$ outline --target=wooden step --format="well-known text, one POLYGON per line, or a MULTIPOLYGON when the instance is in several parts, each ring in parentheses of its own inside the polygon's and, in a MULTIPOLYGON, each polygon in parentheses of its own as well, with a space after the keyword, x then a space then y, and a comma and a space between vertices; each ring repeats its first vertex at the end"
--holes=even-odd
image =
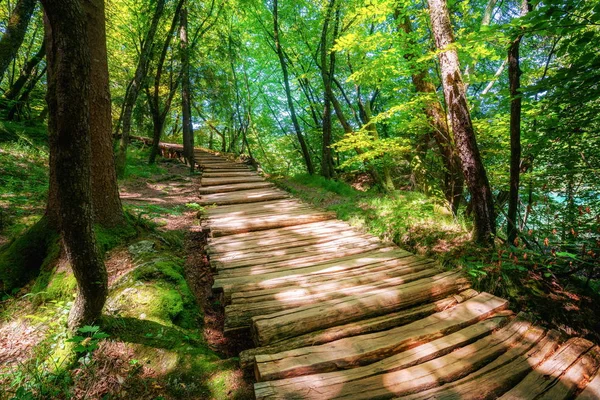
POLYGON ((268 257, 257 259, 256 258, 245 261, 222 263, 216 261, 211 263, 218 272, 220 277, 235 276, 252 274, 250 275, 266 274, 279 271, 284 269, 293 272, 293 270, 306 267, 317 263, 324 262, 342 257, 346 257, 365 253, 372 250, 385 249, 393 250, 395 248, 386 246, 377 240, 359 245, 353 245, 340 247, 331 251, 308 251, 304 252, 299 255, 294 253, 268 257))
POLYGON ((374 266, 377 268, 384 266, 388 263, 396 265, 402 258, 410 256, 410 253, 396 249, 391 251, 374 251, 359 255, 341 258, 328 262, 307 266, 306 268, 296 269, 293 274, 285 270, 257 276, 253 276, 226 278, 216 277, 213 286, 213 290, 218 291, 222 291, 231 298, 231 292, 237 292, 270 289, 309 284, 312 278, 319 276, 329 279, 334 279, 351 274, 355 269, 359 273, 364 273, 369 266, 374 266))
POLYGON ((226 306, 225 311, 225 332, 250 328, 251 317, 275 313, 290 309, 342 298, 350 295, 369 294, 374 294, 384 290, 389 287, 405 285, 410 283, 433 276, 440 271, 437 268, 433 269, 427 269, 416 273, 378 281, 371 282, 371 284, 357 284, 348 283, 346 288, 335 287, 307 295, 300 296, 295 293, 291 296, 284 298, 274 300, 259 302, 248 302, 236 303, 226 306))
POLYGON ((265 265, 285 260, 302 258, 313 255, 330 254, 335 254, 339 251, 341 257, 344 250, 352 250, 356 248, 363 248, 367 246, 374 245, 385 247, 390 247, 383 243, 376 238, 364 238, 350 237, 309 245, 305 245, 294 243, 288 243, 288 247, 280 248, 263 252, 256 251, 233 255, 229 257, 221 255, 211 255, 210 262, 220 270, 251 266, 265 265))
POLYGON ((206 171, 202 173, 202 179, 210 178, 231 177, 262 177, 255 172, 251 171, 224 171, 206 172, 206 171))
POLYGON ((247 291, 239 291, 231 295, 231 304, 271 301, 291 301, 306 300, 337 291, 350 291, 354 286, 361 287, 367 285, 373 288, 388 284, 394 285, 398 282, 397 278, 413 277, 425 271, 431 271, 441 272, 436 263, 430 260, 424 260, 409 262, 410 258, 402 259, 403 262, 390 267, 367 269, 360 272, 341 276, 337 279, 333 280, 329 277, 317 276, 301 284, 279 288, 247 291))
POLYGON ((256 345, 265 345, 277 341, 313 331, 384 314, 442 298, 465 289, 468 285, 468 281, 459 274, 451 272, 440 274, 430 278, 420 280, 417 284, 409 284, 399 288, 389 288, 378 293, 354 296, 348 296, 342 299, 324 301, 316 305, 305 306, 264 316, 253 317, 252 324, 253 338, 256 345))
MULTIPOLYGON (((564 390, 564 382, 561 382, 561 377, 586 353, 593 348, 593 343, 581 338, 573 338, 568 341, 550 358, 538 366, 513 388, 498 399, 505 400, 538 399, 559 399, 564 397, 547 397, 547 394, 556 393, 553 388, 557 385, 563 385, 558 391, 564 390)), ((588 363, 587 367, 596 368, 598 364, 598 354, 593 355, 584 360, 588 363)), ((579 368, 576 379, 578 382, 574 383, 574 388, 576 391, 579 380, 584 380, 582 375, 586 368, 579 368)))
POLYGON ((589 379, 590 381, 580 395, 576 397, 576 400, 595 400, 600 399, 600 369, 596 374, 589 379))
POLYGON ((201 205, 210 205, 212 204, 221 205, 251 203, 288 198, 290 196, 285 192, 278 190, 266 188, 256 189, 224 193, 211 194, 202 196, 198 202, 201 205))
POLYGON ((469 289, 458 294, 430 303, 425 304, 397 312, 386 314, 382 316, 366 319, 313 332, 277 342, 272 345, 245 350, 240 355, 240 363, 244 369, 254 367, 256 355, 273 354, 298 348, 318 345, 349 337, 376 332, 408 324, 438 312, 448 310, 461 303, 470 299, 478 294, 475 290, 469 289))
POLYGON ((488 400, 496 399, 523 379, 529 372, 543 361, 552 355, 559 346, 561 336, 555 331, 546 332, 542 328, 534 326, 526 332, 528 340, 520 342, 495 360, 469 375, 456 381, 408 396, 403 396, 403 400, 447 399, 458 400, 488 400), (536 341, 538 337, 542 339, 536 341))
POLYGON ((304 213, 285 215, 269 215, 271 216, 249 219, 240 222, 224 223, 215 222, 211 223, 211 236, 216 237, 230 235, 240 233, 244 233, 298 225, 315 222, 326 221, 335 218, 335 214, 330 212, 315 212, 308 214, 304 213))
POLYGON ((275 186, 269 182, 252 182, 250 183, 243 183, 223 185, 204 187, 198 188, 198 192, 202 195, 207 194, 221 193, 232 192, 243 190, 255 189, 264 188, 270 188, 275 186))
MULTIPOLYGON (((489 335, 509 322, 509 317, 502 315, 493 315, 488 318, 443 337, 421 345, 369 365, 346 370, 302 376, 255 384, 257 398, 287 398, 302 397, 306 393, 314 392, 323 396, 322 398, 333 398, 342 393, 355 391, 360 393, 363 382, 369 378, 415 366, 446 355, 459 348, 470 344, 489 335)), ((506 330, 523 331, 522 327, 514 322, 506 330)))
POLYGON ((239 259, 251 258, 255 255, 259 255, 274 252, 292 251, 294 249, 301 249, 307 247, 319 248, 328 244, 342 240, 372 240, 374 236, 359 234, 352 231, 338 232, 336 235, 316 236, 304 238, 283 238, 274 243, 258 245, 258 244, 251 247, 245 245, 242 249, 233 250, 222 249, 223 246, 209 246, 205 249, 210 256, 211 260, 217 260, 222 262, 239 259))
POLYGON ((266 240, 279 240, 282 236, 291 235, 316 235, 323 231, 326 234, 340 230, 348 230, 352 229, 348 224, 337 220, 329 220, 324 222, 318 222, 296 226, 291 226, 266 230, 260 232, 242 233, 231 235, 225 237, 207 238, 208 242, 210 246, 221 245, 232 245, 236 246, 244 242, 262 242, 266 240))
POLYGON ((483 293, 449 310, 443 311, 407 325, 386 331, 379 332, 347 338, 321 345, 291 350, 271 355, 259 355, 255 356, 257 379, 262 380, 270 380, 350 368, 360 365, 369 364, 457 331, 484 319, 497 312, 504 310, 507 306, 507 301, 485 293, 483 293))

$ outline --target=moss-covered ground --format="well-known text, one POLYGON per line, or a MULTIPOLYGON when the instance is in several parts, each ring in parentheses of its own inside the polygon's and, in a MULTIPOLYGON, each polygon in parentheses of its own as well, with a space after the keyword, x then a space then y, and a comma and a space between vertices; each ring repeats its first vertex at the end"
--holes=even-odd
POLYGON ((196 176, 190 176, 186 168, 168 160, 149 168, 145 162, 148 149, 133 145, 129 160, 130 166, 121 185, 127 217, 127 226, 109 230, 96 226, 98 246, 104 257, 109 275, 110 292, 101 321, 73 335, 66 329, 66 320, 76 292, 76 283, 56 235, 48 233, 38 221, 43 212, 47 187, 47 163, 42 129, 0 125, 0 202, 2 221, 0 232, 4 245, 0 254, 0 279, 13 282, 10 291, 4 291, 0 307, 0 399, 244 399, 253 397, 251 387, 245 380, 236 360, 221 353, 205 338, 204 304, 206 299, 200 298, 193 272, 199 265, 190 265, 186 236, 190 227, 197 223, 194 188, 196 176), (39 258, 27 251, 33 241, 44 256, 39 258), (10 275, 15 268, 29 267, 27 274, 10 275))

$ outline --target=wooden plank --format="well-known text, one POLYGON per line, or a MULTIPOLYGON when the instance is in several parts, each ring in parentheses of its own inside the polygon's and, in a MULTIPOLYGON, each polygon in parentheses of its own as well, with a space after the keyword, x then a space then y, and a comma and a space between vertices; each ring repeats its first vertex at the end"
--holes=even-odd
POLYGON ((255 177, 239 177, 217 178, 202 178, 201 183, 202 187, 214 186, 230 184, 241 183, 256 182, 260 182, 264 181, 264 178, 257 176, 255 177))
POLYGON ((213 290, 218 291, 222 291, 231 298, 231 292, 236 291, 247 291, 278 288, 299 285, 310 284, 310 279, 314 277, 319 276, 334 279, 353 273, 355 270, 359 273, 364 273, 370 265, 377 267, 398 263, 404 257, 410 256, 410 253, 398 249, 391 251, 374 251, 356 256, 346 257, 296 270, 293 275, 288 271, 280 271, 258 276, 224 278, 216 277, 213 286, 213 290))
MULTIPOLYGON (((238 203, 237 206, 241 208, 248 206, 247 210, 241 209, 238 211, 226 213, 216 213, 212 212, 208 215, 206 217, 209 223, 217 223, 222 225, 229 224, 241 223, 246 220, 254 218, 271 218, 280 216, 280 214, 288 214, 292 215, 297 214, 311 214, 325 212, 308 206, 300 204, 299 205, 291 203, 282 205, 282 207, 276 212, 259 206, 261 202, 252 202, 250 203, 238 203)), ((277 199, 277 201, 284 201, 288 198, 283 198, 281 199, 277 199)))
POLYGON ((219 193, 232 192, 243 190, 274 187, 273 183, 267 182, 253 182, 249 183, 242 183, 234 184, 203 187, 198 188, 198 193, 202 195, 207 194, 219 193))
POLYGON ((252 328, 255 345, 265 345, 275 341, 334 326, 403 309, 430 301, 440 299, 457 292, 467 287, 469 281, 458 273, 451 272, 441 274, 402 286, 402 288, 390 288, 379 293, 348 297, 340 300, 324 301, 317 305, 306 306, 291 310, 253 318, 252 328))
POLYGON ((265 188, 255 189, 232 192, 211 194, 202 196, 198 202, 200 205, 208 205, 212 204, 221 205, 249 203, 281 199, 289 198, 289 194, 280 190, 265 188))
MULTIPOLYGON (((383 244, 379 239, 374 237, 365 235, 361 236, 355 235, 350 236, 332 237, 327 239, 315 240, 306 240, 290 242, 281 245, 274 249, 270 248, 256 248, 243 252, 232 252, 217 254, 211 254, 211 262, 227 263, 228 266, 234 268, 235 263, 247 263, 257 259, 285 256, 293 254, 317 252, 330 252, 345 248, 349 246, 359 246, 376 243, 383 244)), ((274 262, 269 259, 268 262, 274 262)))
POLYGON ((308 223, 324 221, 335 218, 335 214, 328 212, 317 212, 309 214, 279 215, 258 218, 240 223, 218 224, 215 222, 211 224, 211 235, 214 237, 251 232, 304 224, 308 223))
POLYGON ((202 179, 208 178, 231 177, 261 177, 256 172, 250 171, 239 171, 241 172, 234 171, 218 172, 214 171, 216 172, 203 172, 202 175, 202 179))
POLYGON ((564 400, 572 398, 574 394, 587 386, 589 377, 594 375, 597 372, 600 365, 600 347, 595 346, 581 357, 573 364, 569 368, 566 373, 560 376, 557 384, 551 387, 536 399, 543 400, 564 400))
POLYGON ((313 332, 285 340, 277 342, 269 346, 259 347, 246 350, 240 353, 240 363, 244 369, 254 366, 256 354, 273 354, 298 348, 318 345, 349 337, 380 331, 404 325, 426 317, 437 312, 448 310, 456 305, 476 296, 478 293, 471 288, 458 295, 454 295, 435 302, 422 305, 405 310, 367 319, 313 332))
POLYGON ((338 278, 332 280, 330 276, 314 276, 301 283, 284 287, 280 287, 268 289, 232 292, 232 304, 240 303, 270 301, 271 300, 282 300, 292 298, 306 298, 332 291, 350 288, 357 285, 380 284, 382 280, 386 280, 415 274, 425 270, 431 270, 441 272, 437 265, 434 261, 426 259, 418 259, 414 257, 407 257, 394 264, 389 263, 383 264, 379 264, 377 268, 373 268, 365 269, 359 272, 340 275, 338 278))
POLYGON ((327 291, 315 292, 308 296, 300 296, 296 295, 281 299, 269 301, 257 302, 246 302, 229 305, 225 307, 225 332, 242 329, 249 329, 252 317, 267 314, 278 312, 289 309, 341 298, 351 295, 357 295, 366 293, 370 294, 374 294, 393 286, 398 286, 433 276, 440 271, 437 269, 429 269, 404 276, 377 281, 369 285, 350 284, 345 288, 331 288, 327 291))
MULTIPOLYGON (((525 376, 537 365, 552 354, 559 347, 560 335, 555 331, 546 332, 543 328, 532 326, 524 335, 524 340, 520 341, 505 353, 476 371, 458 380, 411 395, 401 397, 405 400, 417 400, 434 399, 457 400, 469 399, 474 400, 495 399, 519 382, 525 376)), ((523 315, 519 314, 518 318, 523 315)))
POLYGON ((306 233, 315 234, 318 232, 331 229, 352 229, 347 223, 336 220, 331 220, 324 222, 317 222, 300 226, 292 226, 262 231, 263 232, 243 233, 232 235, 226 237, 212 238, 207 239, 211 246, 218 245, 232 244, 236 245, 243 241, 259 241, 271 239, 277 239, 284 235, 297 235, 306 233))
POLYGON ((297 254, 287 254, 279 256, 266 257, 258 259, 252 259, 245 261, 223 263, 215 262, 211 264, 218 270, 219 275, 224 277, 228 276, 249 275, 266 274, 284 269, 292 271, 301 268, 343 257, 358 255, 372 250, 385 249, 393 250, 393 247, 386 246, 378 241, 374 241, 358 245, 342 246, 332 251, 308 251, 297 254))
POLYGON ((257 377, 261 380, 278 379, 351 368, 360 365, 369 364, 452 333, 478 322, 507 307, 507 301, 485 293, 483 293, 451 309, 437 313, 418 321, 391 330, 352 337, 339 340, 322 345, 291 350, 271 355, 259 355, 255 356, 257 377))
POLYGON ((212 218, 251 214, 256 213, 262 213, 269 212, 275 214, 282 210, 290 210, 304 208, 315 210, 316 209, 294 199, 290 198, 275 200, 246 204, 222 205, 207 211, 207 217, 212 218))
MULTIPOLYGON (((421 345, 369 365, 347 370, 315 374, 267 382, 260 382, 255 384, 255 392, 258 398, 290 398, 299 397, 303 398, 306 393, 317 393, 324 398, 334 398, 344 390, 344 386, 348 386, 347 391, 354 391, 356 387, 359 391, 364 379, 412 367, 446 355, 454 350, 472 343, 489 335, 494 331, 503 327, 509 320, 507 315, 495 315, 449 335, 421 345)), ((518 326, 515 322, 505 330, 524 331, 522 324, 526 324, 525 329, 530 325, 520 321, 518 326)))
POLYGON ((595 375, 591 377, 589 383, 579 396, 576 397, 576 400, 595 400, 600 399, 600 371, 597 371, 595 375))
POLYGON ((253 232, 255 235, 248 233, 235 234, 223 237, 211 237, 207 238, 208 247, 216 252, 226 252, 232 250, 243 250, 254 247, 275 245, 279 243, 311 238, 326 237, 328 238, 341 232, 348 232, 352 231, 349 227, 337 224, 337 220, 330 220, 304 224, 253 232))
POLYGON ((344 232, 339 232, 334 235, 329 234, 325 235, 298 235, 287 237, 282 237, 278 240, 274 240, 268 243, 263 242, 254 244, 251 246, 244 242, 238 248, 234 245, 224 246, 215 246, 209 245, 204 249, 211 258, 220 261, 225 261, 231 259, 245 258, 251 255, 297 248, 297 247, 322 245, 328 243, 341 239, 371 240, 374 236, 361 234, 353 231, 346 231, 344 232))
POLYGON ((559 384, 560 376, 585 353, 593 347, 593 343, 581 338, 573 338, 568 341, 550 358, 537 367, 531 372, 516 386, 499 398, 502 400, 517 400, 538 398, 551 389, 554 385, 559 384))

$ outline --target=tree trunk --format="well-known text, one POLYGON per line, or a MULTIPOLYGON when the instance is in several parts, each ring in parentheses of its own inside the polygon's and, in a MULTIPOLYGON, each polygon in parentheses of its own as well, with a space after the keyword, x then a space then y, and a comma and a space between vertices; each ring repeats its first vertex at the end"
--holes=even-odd
POLYGON ((273 0, 273 13, 274 35, 275 48, 279 59, 282 71, 286 95, 287 102, 293 124, 298 140, 307 170, 310 175, 314 174, 314 169, 308 148, 308 147, 302 134, 301 129, 296 114, 291 92, 287 67, 283 50, 281 46, 279 35, 278 16, 278 0, 273 0))
MULTIPOLYGON (((464 184, 459 157, 452 139, 445 112, 437 99, 437 94, 436 89, 432 83, 427 80, 427 71, 423 68, 416 65, 414 72, 411 77, 416 91, 432 98, 426 102, 424 109, 426 115, 432 128, 430 133, 435 141, 440 153, 444 167, 444 176, 442 184, 444 195, 454 215, 457 214, 462 198, 464 184)), ((411 23, 408 17, 402 18, 397 10, 396 15, 399 24, 399 28, 409 35, 412 31, 411 23)), ((409 62, 415 58, 415 54, 408 54, 404 56, 409 62)))
POLYGON ((332 137, 331 101, 332 95, 332 75, 335 70, 335 53, 331 51, 329 63, 327 57, 329 48, 327 39, 329 30, 329 25, 335 5, 335 0, 329 0, 322 29, 320 47, 321 71, 321 75, 324 87, 324 103, 322 123, 322 148, 321 175, 330 180, 333 176, 333 161, 331 149, 332 137))
MULTIPOLYGON (((522 100, 520 92, 520 80, 521 72, 520 68, 519 51, 520 43, 523 35, 521 33, 510 45, 508 51, 508 64, 509 86, 511 100, 510 105, 510 147, 511 151, 510 162, 510 175, 509 194, 507 218, 507 241, 509 245, 514 243, 518 233, 517 215, 518 211, 521 161, 521 116, 522 100)), ((528 4, 527 0, 523 0, 521 7, 521 15, 524 16, 528 11, 528 4)))
POLYGON ((116 168, 118 177, 122 177, 125 171, 127 155, 127 150, 131 128, 133 110, 140 91, 147 74, 149 60, 151 59, 151 55, 154 48, 154 42, 159 22, 164 10, 165 0, 157 0, 155 11, 148 31, 145 37, 138 61, 135 73, 129 89, 126 94, 124 101, 122 120, 122 129, 116 159, 116 168))
POLYGON ((478 148, 468 106, 457 53, 454 48, 447 48, 454 43, 454 39, 446 0, 428 0, 432 28, 437 48, 440 50, 439 57, 444 93, 456 144, 461 161, 463 173, 470 192, 474 215, 474 228, 473 239, 478 243, 484 245, 493 245, 496 228, 496 219, 491 190, 485 169, 478 148))
POLYGON ((90 129, 92 152, 93 156, 91 160, 92 180, 92 191, 94 210, 94 222, 106 227, 113 227, 122 225, 125 221, 118 189, 113 149, 112 128, 111 101, 109 86, 109 77, 107 57, 104 0, 88 0, 83 2, 88 22, 88 38, 90 46, 91 68, 90 111, 90 129))
POLYGON ((91 323, 100 316, 108 292, 107 273, 101 258, 98 253, 93 228, 93 212, 91 182, 91 165, 90 106, 89 98, 91 83, 89 41, 87 33, 87 15, 78 0, 42 0, 47 18, 48 74, 48 92, 47 99, 49 110, 50 151, 54 158, 53 164, 58 203, 60 228, 65 248, 78 284, 78 293, 69 316, 69 326, 73 328, 91 323))
POLYGON ((16 116, 21 114, 21 111, 28 101, 29 96, 44 75, 46 71, 46 66, 38 73, 34 77, 27 82, 24 89, 17 100, 13 102, 7 114, 7 120, 11 121, 15 119, 16 116))
POLYGON ((194 152, 194 135, 191 117, 190 65, 189 63, 190 53, 188 34, 187 5, 182 8, 181 15, 180 38, 181 51, 182 85, 182 96, 183 138, 184 154, 190 166, 190 172, 193 172, 195 167, 194 152))
POLYGON ((5 104, 11 101, 16 99, 27 82, 30 78, 34 69, 45 56, 45 39, 40 48, 36 54, 29 60, 23 68, 18 78, 4 95, 3 98, 5 104))
POLYGON ((170 91, 161 109, 160 99, 161 97, 160 90, 160 86, 164 65, 173 35, 180 19, 180 15, 184 0, 179 0, 176 5, 175 12, 158 61, 156 73, 154 81, 154 86, 152 95, 148 96, 151 111, 153 115, 154 128, 153 129, 153 140, 149 160, 149 164, 154 164, 159 151, 159 146, 167 115, 170 109, 172 101, 178 86, 181 75, 177 78, 175 83, 171 82, 170 91))
POLYGON ((36 0, 18 0, 8 22, 5 32, 0 40, 0 82, 1 82, 7 69, 16 56, 19 49, 24 39, 30 21, 37 2, 36 0))

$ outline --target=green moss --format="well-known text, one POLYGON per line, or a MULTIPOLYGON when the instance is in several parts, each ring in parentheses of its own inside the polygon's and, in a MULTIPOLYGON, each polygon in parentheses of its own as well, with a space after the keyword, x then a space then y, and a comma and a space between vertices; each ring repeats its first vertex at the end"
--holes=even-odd
POLYGON ((158 281, 162 280, 177 284, 181 284, 184 283, 182 260, 177 259, 159 258, 147 262, 137 267, 133 272, 133 276, 135 280, 144 281, 158 281))
POLYGON ((63 300, 67 301, 72 299, 76 292, 77 284, 76 280, 73 274, 64 271, 53 274, 45 290, 34 292, 32 289, 32 293, 39 294, 35 298, 37 302, 42 303, 50 301, 58 301, 63 300))
POLYGON ((137 236, 138 233, 134 225, 131 221, 131 217, 126 214, 126 224, 115 228, 105 228, 99 225, 95 225, 94 230, 95 230, 97 245, 100 252, 104 253, 128 241, 137 236))
MULTIPOLYGON (((37 276, 40 270, 45 270, 49 264, 57 258, 60 252, 59 237, 58 233, 50 228, 46 218, 43 218, 30 228, 22 235, 0 249, 0 283, 5 292, 14 291, 37 276)), ((50 279, 50 275, 46 275, 40 282, 39 287, 45 287, 50 279)))

